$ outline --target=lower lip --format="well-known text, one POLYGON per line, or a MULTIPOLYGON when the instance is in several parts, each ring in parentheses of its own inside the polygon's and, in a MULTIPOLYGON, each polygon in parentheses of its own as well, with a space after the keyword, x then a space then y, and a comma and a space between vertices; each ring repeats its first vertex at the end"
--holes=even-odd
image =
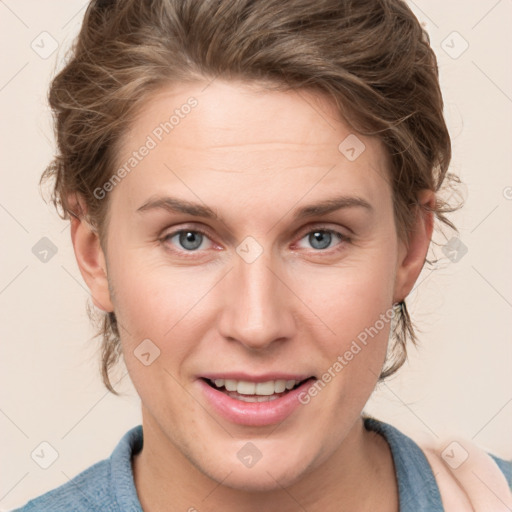
POLYGON ((215 389, 202 379, 198 379, 198 382, 201 387, 202 391, 211 405, 221 416, 234 423, 251 426, 262 426, 275 424, 281 422, 291 415, 294 410, 302 404, 299 401, 299 395, 304 392, 313 384, 314 380, 309 380, 305 382, 297 388, 290 391, 279 398, 266 402, 244 402, 231 397, 222 392, 215 389))

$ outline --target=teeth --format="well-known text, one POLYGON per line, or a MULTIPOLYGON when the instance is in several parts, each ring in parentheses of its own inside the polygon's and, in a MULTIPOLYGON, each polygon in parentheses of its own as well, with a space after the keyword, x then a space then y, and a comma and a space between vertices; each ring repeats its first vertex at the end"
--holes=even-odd
POLYGON ((259 395, 268 396, 275 394, 275 381, 266 381, 268 382, 257 383, 255 387, 255 394, 259 395))
POLYGON ((286 383, 286 389, 290 390, 295 386, 296 382, 297 381, 291 380, 287 380, 286 383))
POLYGON ((246 381, 240 381, 229 379, 215 379, 214 383, 217 388, 225 387, 228 392, 236 392, 241 395, 257 395, 261 397, 265 397, 284 392, 286 390, 290 390, 300 381, 292 380, 280 380, 261 382, 258 383, 246 381))
POLYGON ((266 402, 275 400, 279 398, 279 396, 275 395, 268 396, 246 395, 241 395, 233 392, 229 392, 228 395, 240 401, 247 402, 255 403, 256 402, 266 402))
POLYGON ((280 393, 285 391, 286 387, 286 381, 284 380, 276 380, 275 383, 275 393, 280 393))
POLYGON ((255 394, 256 386, 255 382, 239 381, 238 382, 236 391, 240 394, 248 395, 252 395, 255 394))
POLYGON ((237 381, 233 380, 226 379, 224 385, 227 391, 236 391, 237 389, 237 381))

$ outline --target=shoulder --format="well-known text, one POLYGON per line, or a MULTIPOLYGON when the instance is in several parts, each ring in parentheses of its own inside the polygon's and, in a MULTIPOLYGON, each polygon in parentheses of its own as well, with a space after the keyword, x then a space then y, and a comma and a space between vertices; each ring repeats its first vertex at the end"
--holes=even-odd
POLYGON ((512 489, 512 460, 506 460, 496 456, 492 453, 488 453, 497 465, 504 475, 506 479, 510 489, 512 489))
POLYGON ((97 510, 103 510, 107 511, 116 510, 109 507, 110 485, 110 461, 106 459, 95 464, 84 471, 66 483, 44 494, 29 501, 27 504, 13 512, 42 512, 44 511, 61 512, 72 510, 77 512, 97 510))
POLYGON ((400 495, 400 502, 404 505, 403 509, 408 511, 485 509, 492 510, 512 510, 512 461, 507 461, 487 452, 472 442, 459 438, 437 440, 431 439, 416 442, 392 426, 373 418, 365 417, 365 427, 380 434, 387 440, 392 453, 400 495))
POLYGON ((133 453, 137 453, 142 448, 142 429, 140 425, 133 428, 124 435, 109 458, 96 463, 82 472, 66 483, 46 493, 31 500, 22 507, 11 512, 85 512, 101 510, 103 512, 142 512, 136 493, 131 464, 131 457, 133 453))
POLYGON ((512 462, 504 460, 489 453, 471 441, 463 438, 450 438, 442 441, 432 442, 425 442, 422 447, 434 471, 444 503, 449 505, 447 510, 488 510, 499 511, 512 510, 512 488, 511 484, 512 462))

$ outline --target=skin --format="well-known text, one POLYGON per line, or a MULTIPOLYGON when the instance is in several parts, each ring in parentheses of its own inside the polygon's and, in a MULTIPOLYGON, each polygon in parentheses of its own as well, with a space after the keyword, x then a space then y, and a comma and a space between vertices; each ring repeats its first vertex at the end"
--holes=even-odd
MULTIPOLYGON (((329 100, 313 92, 273 92, 243 83, 217 79, 212 83, 178 84, 155 93, 124 138, 119 154, 120 166, 174 110, 194 95, 199 104, 104 198, 110 202, 106 252, 86 220, 72 219, 72 238, 77 261, 97 308, 117 313, 126 368, 142 401, 144 448, 132 461, 136 488, 144 510, 275 511, 398 510, 398 492, 390 449, 382 436, 365 430, 360 415, 376 384, 384 362, 389 333, 389 323, 306 405, 300 406, 280 424, 260 427, 238 425, 219 416, 200 393, 197 378, 201 373, 238 370, 253 374, 281 371, 321 376, 364 330, 410 292, 422 268, 432 233, 432 215, 421 210, 407 244, 398 240, 385 149, 378 139, 357 135, 367 148, 352 163, 337 148, 353 130, 339 117, 329 100), (137 212, 138 208, 155 195, 168 195, 210 206, 222 219, 208 219, 161 210, 137 212), (298 221, 292 218, 296 209, 340 194, 364 198, 373 208, 352 207, 298 221), (187 251, 176 236, 163 238, 179 229, 203 229, 207 233, 199 249, 187 251), (160 348, 160 356, 147 367, 134 356, 134 349, 147 338, 160 348), (235 250, 248 235, 257 240, 263 252, 253 263, 247 263, 235 250), (237 451, 250 440, 263 454, 257 464, 248 469, 237 459, 237 451), (327 249, 317 248, 309 235, 320 228, 336 230, 349 239, 333 236, 327 249)), ((417 195, 420 204, 433 206, 434 193, 426 190, 417 195)), ((86 204, 76 197, 83 210, 86 204)))

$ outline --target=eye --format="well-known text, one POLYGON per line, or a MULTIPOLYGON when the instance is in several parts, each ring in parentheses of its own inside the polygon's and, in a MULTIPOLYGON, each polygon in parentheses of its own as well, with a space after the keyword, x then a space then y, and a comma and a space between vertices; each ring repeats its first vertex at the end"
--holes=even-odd
MULTIPOLYGON (((214 245, 206 233, 197 229, 188 229, 184 228, 164 235, 161 241, 168 246, 170 245, 169 249, 176 252, 186 252, 191 253, 212 248, 214 245)), ((318 228, 305 233, 300 240, 299 244, 305 239, 316 252, 329 252, 329 249, 339 250, 350 241, 349 237, 336 230, 324 228, 318 228)))
POLYGON ((203 243, 209 241, 209 239, 206 234, 198 230, 186 229, 182 229, 165 235, 163 239, 164 242, 170 241, 171 244, 186 252, 194 252, 200 249, 207 249, 203 243))
POLYGON ((304 236, 301 239, 301 241, 306 239, 309 244, 317 251, 322 251, 343 245, 341 242, 349 242, 349 238, 337 231, 329 229, 320 229, 322 228, 310 231, 304 236), (340 242, 338 246, 334 245, 336 241, 340 242))

